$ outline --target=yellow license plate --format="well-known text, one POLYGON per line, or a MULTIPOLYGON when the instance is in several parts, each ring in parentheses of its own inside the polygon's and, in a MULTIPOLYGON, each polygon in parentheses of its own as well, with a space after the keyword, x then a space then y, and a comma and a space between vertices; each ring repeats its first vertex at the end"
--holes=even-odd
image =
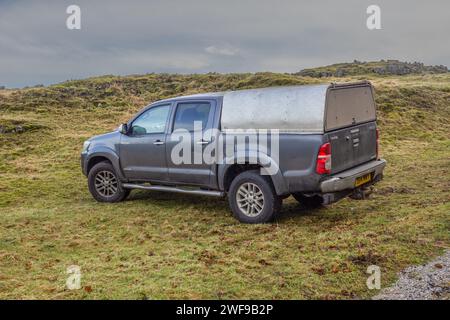
POLYGON ((364 175, 360 177, 357 177, 355 181, 355 187, 357 187, 369 182, 372 180, 372 173, 371 173, 364 175))

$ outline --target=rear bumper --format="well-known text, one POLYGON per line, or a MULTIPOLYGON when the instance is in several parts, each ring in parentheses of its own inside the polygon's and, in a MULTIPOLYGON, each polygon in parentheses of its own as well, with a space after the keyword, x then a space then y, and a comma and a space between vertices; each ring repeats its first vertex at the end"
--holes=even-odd
POLYGON ((328 177, 320 183, 320 189, 322 193, 332 193, 346 190, 350 190, 355 189, 355 182, 356 178, 364 175, 369 173, 373 173, 373 180, 367 184, 372 184, 382 179, 384 169, 386 165, 386 161, 383 159, 375 160, 359 166, 328 177))

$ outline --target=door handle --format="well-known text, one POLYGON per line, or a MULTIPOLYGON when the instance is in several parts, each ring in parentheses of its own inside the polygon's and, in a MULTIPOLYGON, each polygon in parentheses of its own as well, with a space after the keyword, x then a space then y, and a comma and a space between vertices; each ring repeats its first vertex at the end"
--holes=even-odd
POLYGON ((157 145, 163 145, 164 143, 164 142, 160 140, 157 140, 152 144, 157 145))
POLYGON ((204 145, 207 144, 211 142, 206 140, 200 139, 202 140, 197 141, 197 145, 198 144, 204 145))

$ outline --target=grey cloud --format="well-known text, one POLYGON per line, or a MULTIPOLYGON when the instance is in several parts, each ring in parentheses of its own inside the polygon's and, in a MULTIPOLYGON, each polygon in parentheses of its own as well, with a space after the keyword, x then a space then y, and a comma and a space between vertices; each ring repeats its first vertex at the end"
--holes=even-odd
POLYGON ((240 50, 238 48, 227 44, 228 45, 220 45, 216 46, 216 45, 206 47, 205 50, 207 53, 219 55, 228 56, 234 56, 238 54, 240 50))
POLYGON ((436 0, 431 2, 399 0, 395 1, 383 0, 302 1, 298 0, 248 0, 244 1, 192 0, 126 1, 110 0, 18 1, 0 1, 0 85, 11 87, 41 83, 48 84, 70 79, 103 74, 122 74, 156 72, 200 73, 212 71, 223 72, 251 72, 260 71, 293 72, 303 68, 345 61, 395 58, 410 61, 422 61, 428 64, 450 64, 450 47, 447 34, 450 27, 448 16, 450 4, 447 0, 436 0), (382 9, 382 30, 370 31, 365 27, 367 5, 377 3, 382 9), (82 29, 77 31, 65 29, 66 9, 69 4, 78 4, 82 11, 82 29))

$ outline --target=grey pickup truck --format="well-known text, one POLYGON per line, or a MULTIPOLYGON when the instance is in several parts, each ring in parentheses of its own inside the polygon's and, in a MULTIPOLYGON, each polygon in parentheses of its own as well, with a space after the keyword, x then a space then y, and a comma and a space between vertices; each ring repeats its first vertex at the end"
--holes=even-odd
POLYGON ((129 121, 119 126, 116 131, 91 138, 84 143, 81 159, 82 172, 88 177, 89 191, 96 200, 102 202, 116 202, 124 200, 132 189, 155 190, 206 196, 227 197, 232 212, 239 221, 247 223, 264 223, 272 220, 280 209, 282 200, 290 195, 306 206, 317 206, 329 204, 352 194, 360 194, 369 186, 382 179, 386 161, 378 157, 379 143, 373 87, 368 81, 354 83, 277 87, 184 96, 154 102, 140 111, 129 121))

